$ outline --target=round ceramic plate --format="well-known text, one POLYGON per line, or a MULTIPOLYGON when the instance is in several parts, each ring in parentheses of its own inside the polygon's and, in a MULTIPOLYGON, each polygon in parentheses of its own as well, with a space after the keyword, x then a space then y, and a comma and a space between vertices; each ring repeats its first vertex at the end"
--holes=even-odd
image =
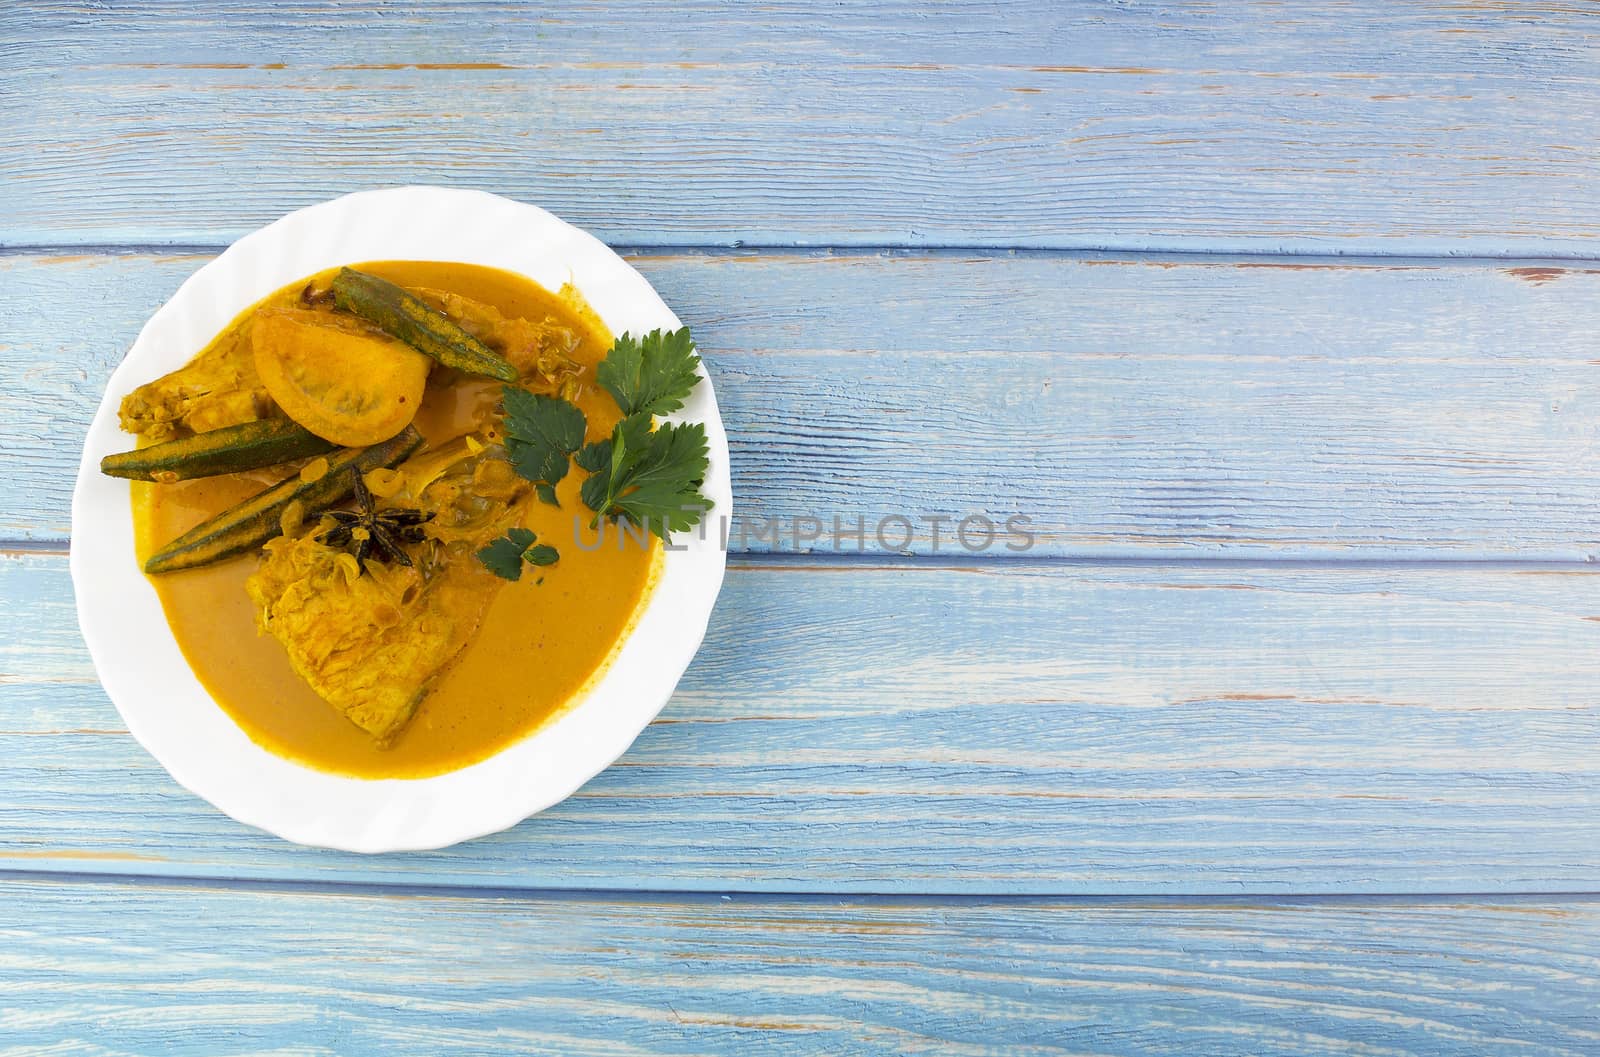
MULTIPOLYGON (((461 261, 520 273, 553 291, 571 281, 615 334, 681 325, 644 278, 596 239, 540 209, 480 192, 416 187, 356 193, 293 213, 243 238, 193 275, 149 321, 111 380, 86 439, 73 501, 71 564, 79 620, 101 680, 134 736, 184 786, 236 819, 299 843, 362 852, 433 849, 506 828, 568 796, 615 759, 660 711, 701 642, 725 570, 719 531, 697 531, 676 536, 646 607, 600 680, 558 718, 487 760, 444 775, 422 779, 362 780, 315 771, 270 753, 253 742, 211 698, 192 673, 169 629, 157 596, 136 563, 129 483, 99 474, 101 457, 131 445, 118 426, 117 409, 125 393, 184 364, 243 309, 299 277, 341 264, 375 260, 461 261)), ((710 521, 732 513, 727 442, 708 378, 674 418, 705 423, 711 467, 703 492, 715 503, 710 521)))

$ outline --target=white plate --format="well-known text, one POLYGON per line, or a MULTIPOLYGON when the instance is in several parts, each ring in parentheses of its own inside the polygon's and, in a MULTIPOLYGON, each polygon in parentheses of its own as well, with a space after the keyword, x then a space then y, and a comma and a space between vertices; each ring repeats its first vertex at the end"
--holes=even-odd
MULTIPOLYGON (((655 591, 612 664, 584 698, 553 722, 484 762, 426 779, 363 780, 318 772, 272 754, 256 744, 215 704, 192 673, 169 630, 158 597, 136 564, 129 484, 98 473, 99 459, 132 443, 118 426, 117 405, 128 391, 184 364, 243 309, 301 276, 341 264, 375 260, 440 260, 491 266, 522 274, 554 291, 570 279, 614 333, 679 327, 679 321, 644 279, 602 243, 541 209, 485 193, 423 186, 355 193, 293 213, 243 238, 191 276, 147 324, 112 378, 87 436, 73 501, 71 565, 80 624, 103 684, 134 735, 180 784, 237 820, 303 844, 363 852, 431 849, 501 830, 563 799, 621 755, 664 705, 702 640, 725 568, 717 530, 682 534, 667 553, 655 591)), ((732 514, 727 442, 708 378, 675 418, 706 423, 711 469, 703 490, 716 507, 708 522, 732 514)))

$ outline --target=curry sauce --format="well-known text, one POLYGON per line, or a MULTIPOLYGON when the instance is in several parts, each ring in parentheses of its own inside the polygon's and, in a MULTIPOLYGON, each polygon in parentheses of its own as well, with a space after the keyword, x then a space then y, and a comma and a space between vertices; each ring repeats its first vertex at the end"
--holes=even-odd
MULTIPOLYGON (((661 555, 656 541, 593 517, 579 497, 580 475, 571 473, 555 487, 558 507, 535 501, 520 504, 520 523, 560 550, 560 560, 508 584, 491 583, 472 637, 430 686, 402 732, 387 744, 376 741, 326 702, 296 671, 282 643, 257 629, 257 609, 245 587, 260 562, 254 554, 200 568, 151 576, 173 634, 200 683, 253 740, 274 753, 318 769, 366 778, 420 777, 447 772, 483 759, 532 733, 571 703, 599 676, 632 626, 658 572, 661 555)), ((508 272, 456 263, 384 262, 359 267, 402 286, 454 294, 488 305, 510 319, 555 319, 577 339, 569 354, 587 379, 612 342, 604 327, 570 287, 556 294, 508 272)), ((140 560, 174 537, 298 470, 294 466, 165 484, 134 484, 134 514, 140 560)), ((446 374, 443 382, 430 381, 413 423, 433 450, 472 430, 498 399, 499 385, 491 380, 446 374)), ((612 398, 592 385, 573 385, 567 394, 587 418, 586 441, 607 437, 621 414, 612 398)), ((286 302, 300 294, 298 282, 242 314, 214 343, 240 340, 236 332, 258 307, 286 302)))

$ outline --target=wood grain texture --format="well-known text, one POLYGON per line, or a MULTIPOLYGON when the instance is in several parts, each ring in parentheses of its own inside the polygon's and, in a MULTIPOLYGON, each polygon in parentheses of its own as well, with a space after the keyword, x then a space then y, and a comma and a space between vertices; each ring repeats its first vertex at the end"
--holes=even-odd
POLYGON ((1595 574, 1460 566, 1401 569, 1281 566, 1084 567, 1036 562, 945 569, 922 562, 883 567, 735 564, 702 651, 666 710, 621 760, 565 803, 507 833, 439 853, 366 858, 298 849, 232 823, 176 787, 124 732, 76 637, 63 555, 16 555, 0 563, 0 763, 0 868, 461 885, 777 891, 1121 893, 1576 891, 1600 884, 1600 623, 1595 574))
POLYGON ((500 898, 10 880, 0 891, 0 1055, 87 1053, 100 1057, 297 1054, 392 1057, 473 1054, 847 1054, 1340 1055, 1475 1057, 1489 1053, 1584 1057, 1600 1044, 1600 906, 1591 900, 1450 903, 1281 901, 1260 904, 848 901, 773 899, 500 898))
MULTIPOLYGON (((0 334, 0 537, 36 545, 0 554, 0 872, 0 1056, 912 1053, 1586 1055, 1600 1052, 1600 901, 1558 894, 1600 886, 1600 592, 1584 563, 1596 559, 1596 299, 1600 250, 1595 10, 1556 2, 926 3, 548 3, 36 0, 0 10, 0 334), (142 322, 205 255, 104 254, 120 247, 217 247, 291 208, 366 186, 422 181, 489 189, 545 205, 619 246, 861 248, 844 254, 636 251, 633 259, 702 338, 728 419, 743 520, 1031 513, 1040 541, 1027 561, 762 558, 830 544, 733 534, 737 558, 705 647, 665 713, 621 761, 560 806, 506 833, 440 853, 370 859, 295 848, 232 823, 177 787, 125 732, 77 636, 62 544, 77 444, 107 375, 142 322), (1069 900, 1084 893, 1284 893, 1501 892, 1485 899, 1069 900), (1216 254, 1371 254, 1342 264, 1216 254), (1116 259, 1057 249, 1202 252, 1116 259), (1452 266, 1416 257, 1537 258, 1452 266), (1261 565, 1168 559, 1313 559, 1261 565)), ((868 538, 865 550, 934 551, 925 525, 900 548, 868 538)))
POLYGON ((924 4, 918 0, 752 5, 716 0, 661 6, 638 0, 604 4, 311 3, 300 0, 154 0, 137 4, 34 3, 6 10, 0 29, 8 60, 0 74, 0 243, 41 245, 228 241, 289 209, 357 188, 419 181, 485 188, 542 204, 614 242, 644 245, 962 245, 1150 249, 1594 255, 1600 238, 1593 100, 1600 66, 1591 10, 1583 4, 1365 0, 1287 8, 1272 2, 924 4))
MULTIPOLYGON (((1064 256, 633 254, 631 258, 694 329, 710 363, 730 434, 739 519, 731 530, 734 551, 935 549, 928 516, 1032 517, 1036 555, 1593 560, 1600 500, 1600 401, 1594 397, 1600 353, 1600 272, 1509 264, 1503 267, 1378 264, 1264 266, 1262 262, 1175 258, 1122 261, 1064 256), (915 536, 891 522, 880 539, 871 529, 889 514, 914 518, 915 536), (819 518, 819 539, 795 540, 796 518, 819 518)), ((205 257, 0 256, 1 384, 0 539, 63 540, 79 441, 110 371, 147 317, 205 257)), ((944 553, 960 553, 949 522, 939 530, 944 553)))

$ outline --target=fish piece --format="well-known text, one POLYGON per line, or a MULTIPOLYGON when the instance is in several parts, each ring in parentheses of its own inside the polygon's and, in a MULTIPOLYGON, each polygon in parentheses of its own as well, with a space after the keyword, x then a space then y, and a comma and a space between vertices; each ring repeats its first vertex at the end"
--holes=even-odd
POLYGON ((226 330, 222 337, 181 368, 136 389, 123 398, 118 410, 123 430, 157 441, 170 439, 186 431, 200 433, 269 417, 275 406, 256 368, 249 339, 250 323, 243 326, 226 330))
POLYGON ((283 644, 294 669, 318 695, 381 744, 388 744, 405 728, 425 694, 476 633, 502 582, 471 557, 477 547, 519 521, 527 489, 512 495, 496 487, 494 496, 480 494, 474 484, 480 478, 499 480, 499 474, 481 469, 488 462, 503 460, 503 449, 485 449, 475 454, 463 443, 416 456, 397 467, 400 486, 386 507, 408 507, 432 516, 423 527, 429 538, 414 549, 411 565, 367 559, 365 569, 348 550, 325 543, 327 519, 295 536, 281 536, 265 544, 261 567, 245 583, 256 610, 258 628, 283 644))
POLYGON ((442 671, 472 636, 481 615, 465 585, 450 586, 442 575, 429 585, 418 568, 371 563, 364 575, 352 554, 320 543, 314 533, 268 541, 260 569, 247 580, 246 588, 256 607, 258 627, 282 643, 296 672, 326 701, 380 743, 388 743, 410 720, 429 682, 442 671))

